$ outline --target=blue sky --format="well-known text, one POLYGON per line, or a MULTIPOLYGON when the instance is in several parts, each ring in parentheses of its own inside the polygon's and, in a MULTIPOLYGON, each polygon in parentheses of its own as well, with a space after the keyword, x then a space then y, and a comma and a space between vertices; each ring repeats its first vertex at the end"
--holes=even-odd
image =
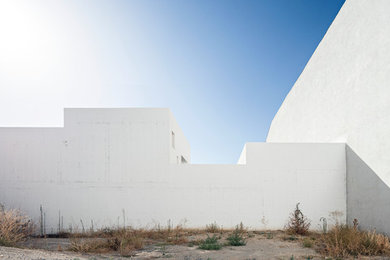
POLYGON ((0 1, 0 126, 59 126, 63 124, 62 107, 170 107, 191 145, 193 163, 236 163, 245 142, 264 142, 272 119, 341 7, 345 0, 318 0, 198 1, 0 1))

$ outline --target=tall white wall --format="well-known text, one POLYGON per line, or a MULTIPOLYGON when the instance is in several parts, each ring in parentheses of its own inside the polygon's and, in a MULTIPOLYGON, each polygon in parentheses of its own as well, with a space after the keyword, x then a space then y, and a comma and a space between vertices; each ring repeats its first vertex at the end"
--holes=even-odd
POLYGON ((346 142, 367 165, 388 185, 390 184, 390 87, 390 0, 347 0, 314 53, 274 118, 266 142, 346 142))

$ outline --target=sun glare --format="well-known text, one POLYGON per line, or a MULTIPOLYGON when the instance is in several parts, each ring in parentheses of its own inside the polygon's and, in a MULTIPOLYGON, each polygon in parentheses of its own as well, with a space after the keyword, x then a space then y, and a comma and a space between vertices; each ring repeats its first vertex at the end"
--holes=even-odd
POLYGON ((50 37, 50 30, 49 25, 45 20, 44 15, 39 12, 39 8, 33 6, 27 2, 11 1, 2 1, 0 4, 0 30, 1 34, 0 49, 0 66, 6 71, 9 76, 13 75, 38 76, 43 69, 48 67, 48 62, 52 56, 53 50, 52 46, 54 46, 50 37))

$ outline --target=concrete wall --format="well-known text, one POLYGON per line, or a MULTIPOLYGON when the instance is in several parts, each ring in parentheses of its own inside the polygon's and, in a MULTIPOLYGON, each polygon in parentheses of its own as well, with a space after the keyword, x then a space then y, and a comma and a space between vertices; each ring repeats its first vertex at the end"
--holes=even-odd
POLYGON ((268 134, 267 142, 346 142, 373 171, 388 185, 390 184, 390 87, 390 0, 347 0, 314 53, 297 81, 281 106, 273 121, 268 134))
POLYGON ((102 109, 95 108, 91 109, 65 109, 65 127, 61 129, 66 143, 62 146, 66 174, 72 181, 84 175, 90 180, 95 180, 99 178, 109 178, 114 181, 122 181, 128 172, 132 171, 139 172, 139 174, 149 174, 151 169, 158 169, 160 165, 169 163, 169 153, 170 145, 169 141, 170 135, 169 109, 159 108, 118 108, 102 109), (76 173, 76 177, 71 175, 76 173))
POLYGON ((242 154, 243 165, 203 165, 177 164, 168 157, 172 155, 170 134, 173 129, 177 138, 174 152, 190 158, 189 146, 176 122, 169 115, 168 110, 132 109, 67 109, 65 113, 65 128, 0 128, 0 201, 8 207, 19 208, 38 221, 40 217, 40 204, 44 210, 46 232, 50 233, 71 227, 81 229, 83 224, 85 228, 96 227, 131 225, 136 227, 160 224, 164 225, 170 220, 174 226, 181 223, 191 227, 202 227, 214 221, 226 227, 233 227, 240 222, 253 228, 270 229, 282 229, 296 203, 300 202, 304 212, 312 221, 312 228, 318 228, 320 217, 326 217, 333 211, 346 212, 345 182, 345 157, 344 144, 273 144, 249 143, 245 145, 246 153, 242 154))
POLYGON ((248 181, 254 183, 260 187, 261 197, 260 208, 269 228, 280 228, 285 223, 285 219, 289 212, 291 212, 297 202, 300 202, 303 211, 312 221, 312 228, 318 228, 321 217, 329 218, 332 212, 337 212, 341 213, 340 221, 345 222, 346 216, 346 181, 345 144, 310 144, 280 143, 276 144, 264 143, 246 143, 246 163, 248 170, 252 175, 248 181))
POLYGON ((191 158, 190 145, 185 136, 182 130, 171 112, 169 112, 169 116, 170 136, 170 163, 173 164, 189 163, 191 162, 191 158), (174 144, 175 142, 175 147, 172 146, 172 132, 174 133, 175 139, 174 144))
POLYGON ((239 158, 237 162, 237 164, 246 164, 246 144, 245 144, 242 150, 239 158))
POLYGON ((189 144, 181 130, 175 121, 169 109, 139 108, 101 109, 96 108, 92 109, 65 109, 65 119, 63 128, 18 128, 6 127, 0 128, 0 178, 17 181, 47 181, 58 177, 61 182, 107 181, 120 182, 129 178, 128 172, 135 172, 141 175, 149 174, 157 171, 163 166, 167 167, 169 163, 176 163, 176 155, 183 156, 190 162, 190 149, 189 144), (174 150, 171 145, 171 131, 176 132, 176 146, 174 150))
POLYGON ((390 189, 364 161, 348 146, 346 147, 347 169, 347 222, 352 225, 354 219, 357 219, 361 228, 371 230, 375 229, 380 232, 390 235, 390 227, 388 222, 390 214, 390 189))
POLYGON ((171 188, 169 197, 165 196, 163 207, 167 207, 168 214, 163 214, 168 218, 174 219, 176 224, 180 219, 188 219, 188 225, 202 227, 209 223, 216 222, 226 227, 232 227, 241 222, 253 228, 262 229, 283 229, 288 220, 289 215, 295 207, 296 203, 300 202, 302 211, 311 219, 313 229, 320 228, 320 217, 328 218, 331 212, 337 211, 342 213, 341 221, 345 222, 346 216, 346 183, 345 144, 284 144, 246 143, 248 163, 244 165, 187 165, 171 166, 168 183, 171 188))

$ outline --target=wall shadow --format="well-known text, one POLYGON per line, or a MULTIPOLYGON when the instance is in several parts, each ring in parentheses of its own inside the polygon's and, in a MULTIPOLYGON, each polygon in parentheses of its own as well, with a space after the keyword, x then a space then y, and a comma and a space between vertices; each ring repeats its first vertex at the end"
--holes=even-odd
POLYGON ((368 230, 375 230, 380 233, 384 233, 390 236, 390 187, 380 179, 376 173, 354 152, 352 148, 346 145, 346 160, 347 172, 346 176, 347 190, 347 223, 351 225, 355 218, 358 220, 360 228, 368 230))

